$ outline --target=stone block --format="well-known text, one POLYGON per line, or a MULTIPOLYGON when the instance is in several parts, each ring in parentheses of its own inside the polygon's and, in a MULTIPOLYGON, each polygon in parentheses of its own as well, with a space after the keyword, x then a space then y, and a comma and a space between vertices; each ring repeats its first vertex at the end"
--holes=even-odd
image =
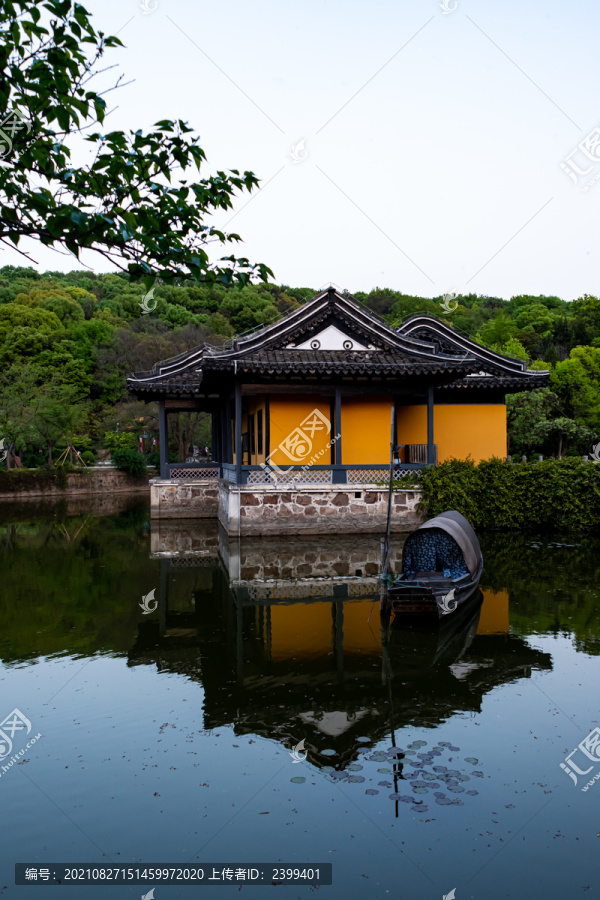
POLYGON ((331 502, 333 506, 340 507, 349 505, 349 499, 347 493, 339 493, 332 498, 331 502))

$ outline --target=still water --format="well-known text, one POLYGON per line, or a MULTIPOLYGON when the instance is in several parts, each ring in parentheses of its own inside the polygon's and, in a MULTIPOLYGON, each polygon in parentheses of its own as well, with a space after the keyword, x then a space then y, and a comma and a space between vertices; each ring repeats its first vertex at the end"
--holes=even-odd
MULTIPOLYGON (((215 895, 288 896, 431 898, 577 898, 597 895, 600 842, 600 781, 582 790, 600 769, 600 752, 594 737, 570 758, 572 778, 559 766, 598 725, 600 540, 577 536, 483 535, 483 603, 466 615, 449 616, 439 631, 396 624, 382 630, 377 603, 377 536, 229 540, 212 521, 152 524, 146 504, 122 496, 92 506, 0 507, 0 722, 16 709, 31 723, 31 734, 13 730, 11 756, 0 761, 0 897, 40 897, 41 884, 14 886, 14 863, 176 864, 201 863, 240 866, 259 862, 334 866, 331 887, 234 884, 212 888, 215 895)), ((49 893, 81 897, 142 897, 148 886, 53 886, 49 893)), ((205 895, 211 886, 155 885, 155 900, 205 895)), ((401 538, 393 546, 396 568, 401 555, 401 538)))

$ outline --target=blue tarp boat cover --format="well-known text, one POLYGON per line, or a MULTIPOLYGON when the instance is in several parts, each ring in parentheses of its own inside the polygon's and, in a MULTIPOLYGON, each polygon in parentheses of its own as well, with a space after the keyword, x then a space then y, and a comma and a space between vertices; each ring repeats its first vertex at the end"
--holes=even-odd
POLYGON ((425 523, 407 538, 403 552, 403 573, 405 578, 412 579, 417 572, 441 572, 445 577, 460 578, 470 574, 475 576, 481 559, 481 552, 476 535, 469 523, 459 512, 453 510, 444 512, 425 523))

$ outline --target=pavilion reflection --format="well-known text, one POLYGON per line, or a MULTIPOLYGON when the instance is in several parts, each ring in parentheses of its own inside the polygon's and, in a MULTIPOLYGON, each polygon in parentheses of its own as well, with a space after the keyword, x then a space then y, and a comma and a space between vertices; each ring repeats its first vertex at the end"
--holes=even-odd
MULTIPOLYGON (((373 537, 337 536, 334 547, 323 540, 243 540, 241 548, 213 531, 191 541, 185 523, 176 534, 162 530, 160 540, 153 538, 153 556, 160 559, 159 616, 140 622, 137 640, 129 654, 129 665, 156 665, 160 671, 178 673, 202 684, 204 691, 204 728, 211 729, 231 724, 239 734, 259 734, 286 744, 287 748, 304 738, 309 760, 316 765, 342 767, 355 759, 358 751, 405 727, 433 727, 460 712, 479 712, 485 694, 500 684, 531 676, 532 670, 551 669, 551 655, 529 647, 523 639, 509 633, 508 594, 486 589, 471 608, 447 617, 437 629, 380 620, 378 578, 366 574, 379 549, 373 537), (319 565, 316 576, 298 575, 298 568, 319 565), (335 757, 322 754, 325 749, 337 751, 335 757), (297 577, 282 577, 294 571, 297 577)), ((399 557, 401 542, 394 549, 399 557)))

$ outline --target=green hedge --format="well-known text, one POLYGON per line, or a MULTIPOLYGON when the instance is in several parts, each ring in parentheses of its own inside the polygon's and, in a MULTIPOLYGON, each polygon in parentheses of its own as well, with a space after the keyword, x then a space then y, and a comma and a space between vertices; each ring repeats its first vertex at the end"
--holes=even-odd
POLYGON ((44 488, 54 486, 65 490, 67 483, 67 475, 69 471, 75 471, 69 466, 63 466, 53 467, 46 466, 35 470, 25 469, 0 470, 0 493, 15 493, 35 487, 44 488))
POLYGON ((475 465, 471 460, 452 460, 422 471, 420 481, 423 492, 420 508, 430 517, 448 509, 456 509, 468 519, 475 529, 492 530, 528 529, 539 530, 600 531, 600 465, 573 458, 514 464, 495 458, 475 465))

